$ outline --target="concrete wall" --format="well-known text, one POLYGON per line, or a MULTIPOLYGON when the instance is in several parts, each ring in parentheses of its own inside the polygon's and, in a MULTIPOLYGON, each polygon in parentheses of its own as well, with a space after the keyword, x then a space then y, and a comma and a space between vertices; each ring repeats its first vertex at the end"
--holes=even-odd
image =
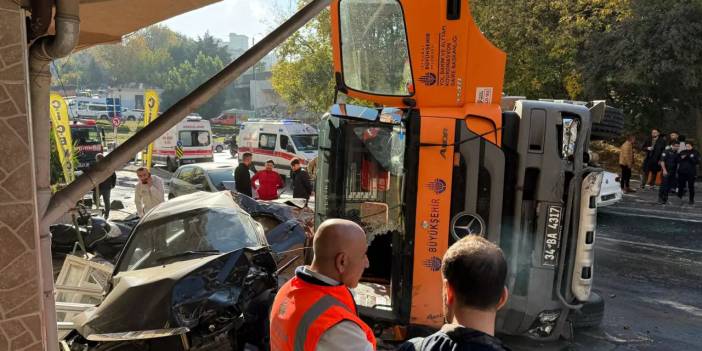
POLYGON ((12 0, 0 0, 0 278, 0 351, 43 350, 43 341, 38 263, 35 187, 33 175, 32 146, 28 108, 27 51, 23 11, 12 0))

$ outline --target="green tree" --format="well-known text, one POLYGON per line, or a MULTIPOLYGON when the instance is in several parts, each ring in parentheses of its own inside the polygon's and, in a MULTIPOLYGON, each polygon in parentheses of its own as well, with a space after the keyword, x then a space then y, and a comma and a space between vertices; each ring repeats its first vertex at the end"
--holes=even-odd
MULTIPOLYGON (((272 85, 274 89, 288 104, 293 109, 305 109, 317 113, 325 112, 333 102, 334 93, 333 66, 332 55, 330 14, 328 10, 324 10, 313 20, 283 43, 277 50, 279 60, 274 66, 272 72, 272 85)), ((300 6, 304 5, 308 1, 301 1, 300 6)))
MULTIPOLYGON (((224 65, 219 57, 207 56, 203 52, 199 52, 192 63, 188 60, 169 70, 166 77, 162 99, 163 109, 165 110, 208 79, 213 75, 222 69, 224 65)), ((196 111, 203 116, 209 118, 216 116, 223 110, 225 98, 225 94, 221 92, 196 111)))

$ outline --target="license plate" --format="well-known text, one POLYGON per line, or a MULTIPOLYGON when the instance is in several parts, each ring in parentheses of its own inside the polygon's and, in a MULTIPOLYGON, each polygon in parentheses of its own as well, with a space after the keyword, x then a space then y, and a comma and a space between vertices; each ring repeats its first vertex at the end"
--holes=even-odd
POLYGON ((88 168, 90 165, 91 164, 87 162, 83 162, 78 164, 78 168, 88 168))
POLYGON ((556 266, 558 261, 560 242, 561 230, 562 206, 547 206, 547 215, 545 233, 543 247, 542 265, 547 266, 556 266))

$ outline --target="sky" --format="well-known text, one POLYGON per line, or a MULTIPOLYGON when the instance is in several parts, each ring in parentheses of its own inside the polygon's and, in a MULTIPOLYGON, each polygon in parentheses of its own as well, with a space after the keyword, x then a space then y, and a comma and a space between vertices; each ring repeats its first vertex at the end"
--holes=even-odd
POLYGON ((258 40, 273 29, 276 19, 280 18, 285 14, 289 14, 295 9, 297 0, 224 0, 219 2, 161 22, 173 30, 193 38, 203 35, 207 30, 214 37, 227 41, 229 33, 243 34, 258 40))

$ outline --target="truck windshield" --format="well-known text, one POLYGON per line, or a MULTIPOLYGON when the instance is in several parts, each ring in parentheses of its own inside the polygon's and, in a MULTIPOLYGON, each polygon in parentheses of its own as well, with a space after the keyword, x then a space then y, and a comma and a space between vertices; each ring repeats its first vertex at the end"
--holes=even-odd
POLYGON ((295 145, 295 146, 298 151, 316 151, 318 146, 318 135, 292 135, 291 137, 295 145))
POLYGON ((346 85, 352 89, 374 94, 398 96, 407 96, 411 94, 410 89, 412 82, 411 70, 409 68, 409 56, 403 14, 400 3, 395 0, 345 0, 340 3, 339 15, 343 78, 346 85))
POLYGON ((405 171, 404 167, 405 131, 403 125, 390 125, 364 121, 350 120, 329 116, 322 120, 319 138, 320 142, 317 181, 316 215, 318 223, 328 218, 343 218, 355 221, 363 227, 368 235, 369 244, 376 236, 396 232, 404 233, 404 197, 405 171))
POLYGON ((71 128, 71 134, 73 142, 79 145, 96 144, 101 144, 101 137, 97 127, 80 127, 78 128, 71 128))
POLYGON ((257 239, 257 233, 250 220, 240 210, 229 208, 213 208, 210 209, 179 214, 139 226, 134 232, 128 246, 124 251, 119 270, 124 271, 143 269, 177 261, 182 261, 201 257, 205 254, 212 254, 229 252, 247 247, 255 247, 260 245, 257 239))

